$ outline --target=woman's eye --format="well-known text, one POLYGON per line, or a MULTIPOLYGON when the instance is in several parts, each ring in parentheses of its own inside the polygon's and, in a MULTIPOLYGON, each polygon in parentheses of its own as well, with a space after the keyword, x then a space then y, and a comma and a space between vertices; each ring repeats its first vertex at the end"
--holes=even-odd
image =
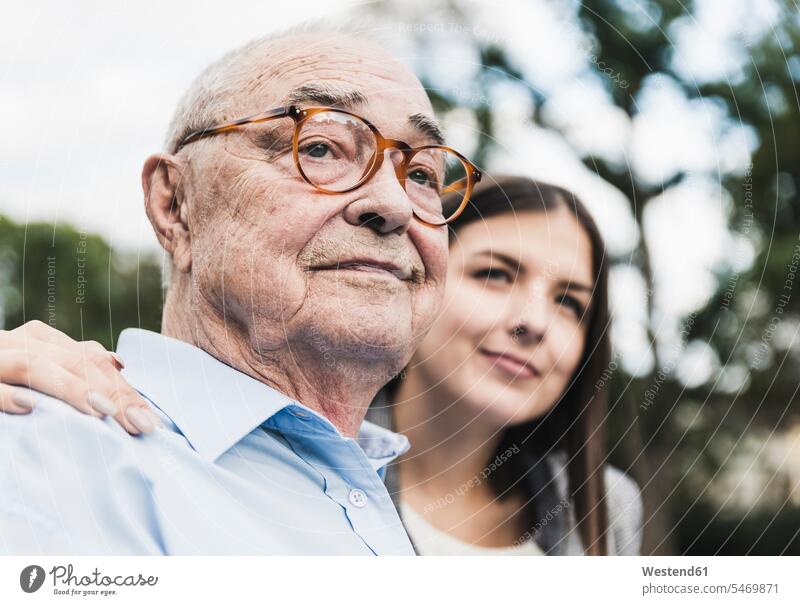
POLYGON ((325 157, 330 151, 329 146, 324 143, 313 143, 303 147, 300 151, 301 153, 310 157, 319 159, 325 157))
POLYGON ((510 283, 513 281, 511 274, 506 270, 495 268, 486 268, 476 271, 473 275, 474 277, 483 279, 487 281, 491 280, 494 281, 504 281, 510 283))
POLYGON ((557 303, 561 306, 565 307, 571 311, 577 318, 581 318, 584 313, 584 309, 582 304, 576 299, 570 295, 564 294, 557 298, 557 303))

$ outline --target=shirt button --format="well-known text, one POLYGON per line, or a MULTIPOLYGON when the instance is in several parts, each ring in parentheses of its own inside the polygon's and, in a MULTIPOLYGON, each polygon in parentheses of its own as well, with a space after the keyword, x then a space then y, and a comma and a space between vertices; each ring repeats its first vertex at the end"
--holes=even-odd
POLYGON ((295 409, 290 409, 290 412, 296 417, 302 419, 308 419, 309 415, 305 412, 301 410, 295 409))
POLYGON ((354 506, 358 508, 363 508, 367 503, 367 498, 366 493, 359 489, 351 489, 348 496, 350 503, 354 506))

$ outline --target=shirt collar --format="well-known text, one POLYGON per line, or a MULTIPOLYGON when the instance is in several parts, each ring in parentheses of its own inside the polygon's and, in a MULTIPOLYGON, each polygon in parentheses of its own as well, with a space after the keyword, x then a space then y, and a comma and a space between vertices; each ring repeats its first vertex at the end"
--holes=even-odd
MULTIPOLYGON (((127 381, 168 416, 197 452, 206 460, 214 461, 257 427, 282 410, 295 407, 319 417, 320 425, 329 427, 332 432, 339 432, 327 419, 273 388, 223 363, 196 346, 150 331, 138 329, 125 329, 120 335, 116 351, 126 364, 123 373, 127 381)), ((406 437, 365 421, 363 421, 357 440, 376 471, 410 448, 406 437)))

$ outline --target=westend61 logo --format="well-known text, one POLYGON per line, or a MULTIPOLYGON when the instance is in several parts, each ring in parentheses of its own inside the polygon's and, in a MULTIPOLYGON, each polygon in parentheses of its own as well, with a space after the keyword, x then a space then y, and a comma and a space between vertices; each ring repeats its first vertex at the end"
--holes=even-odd
POLYGON ((30 565, 24 568, 20 575, 20 588, 27 593, 34 593, 42 587, 48 574, 52 577, 53 595, 89 596, 93 595, 108 596, 117 594, 116 587, 136 587, 155 586, 159 580, 158 576, 128 575, 107 576, 96 568, 88 575, 75 575, 73 565, 63 566, 54 566, 48 573, 39 565, 30 565))

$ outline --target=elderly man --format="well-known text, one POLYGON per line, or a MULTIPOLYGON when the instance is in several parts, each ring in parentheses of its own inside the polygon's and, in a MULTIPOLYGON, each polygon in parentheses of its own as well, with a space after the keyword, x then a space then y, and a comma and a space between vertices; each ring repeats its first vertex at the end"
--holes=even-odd
MULTIPOLYGON (((381 479, 385 465, 408 448, 405 438, 362 420, 378 389, 405 365, 435 315, 441 300, 447 259, 446 222, 456 217, 479 173, 466 159, 444 146, 428 99, 416 76, 373 43, 345 35, 306 32, 257 41, 229 54, 202 74, 183 99, 170 126, 166 151, 146 159, 142 176, 146 213, 171 263, 161 334, 129 329, 120 335, 118 352, 126 379, 151 403, 151 411, 131 415, 127 420, 144 433, 160 422, 165 428, 132 440, 111 418, 99 422, 41 394, 32 417, 0 415, 0 435, 5 453, 0 470, 0 546, 4 553, 140 554, 315 553, 410 554, 414 553, 381 479), (443 191, 462 191, 460 208, 441 208, 443 191)), ((88 400, 102 414, 115 411, 108 401, 96 395, 88 400)), ((13 400, 24 407, 32 395, 16 393, 13 400)))

